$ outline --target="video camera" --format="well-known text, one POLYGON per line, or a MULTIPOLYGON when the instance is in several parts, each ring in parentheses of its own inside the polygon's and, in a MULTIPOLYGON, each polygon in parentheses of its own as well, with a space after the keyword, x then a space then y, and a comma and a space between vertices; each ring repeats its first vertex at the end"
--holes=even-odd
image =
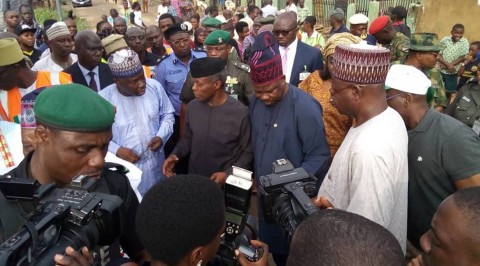
POLYGON ((64 254, 66 247, 71 246, 76 249, 86 246, 91 250, 98 245, 109 245, 119 236, 122 230, 121 218, 123 214, 121 210, 122 200, 117 196, 89 191, 95 187, 95 181, 87 176, 81 175, 74 179, 68 187, 60 189, 52 183, 41 186, 37 181, 30 179, 0 176, 0 189, 7 199, 12 200, 30 201, 37 206, 24 226, 0 246, 0 265, 54 265, 53 257, 57 254, 64 254))
POLYGON ((273 174, 262 176, 259 178, 260 184, 259 194, 261 203, 264 210, 265 220, 270 223, 276 223, 281 227, 289 242, 290 242, 294 232, 300 223, 307 217, 319 210, 312 202, 310 198, 315 196, 316 177, 310 175, 302 168, 294 168, 292 164, 286 159, 280 159, 273 162, 273 174))
POLYGON ((252 189, 252 172, 238 167, 233 166, 233 173, 226 179, 225 190, 226 220, 226 228, 222 237, 220 247, 214 260, 208 265, 225 265, 229 266, 238 264, 236 260, 235 250, 237 249, 244 254, 246 258, 254 262, 260 259, 263 254, 263 249, 254 247, 250 244, 250 240, 257 239, 256 224, 255 219, 248 214, 252 189))

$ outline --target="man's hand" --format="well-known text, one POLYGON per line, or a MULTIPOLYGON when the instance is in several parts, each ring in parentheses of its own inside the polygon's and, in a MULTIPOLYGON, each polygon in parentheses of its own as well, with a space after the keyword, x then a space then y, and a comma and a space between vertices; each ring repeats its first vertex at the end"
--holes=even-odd
POLYGON ((425 264, 423 264, 422 255, 420 255, 410 261, 407 266, 421 266, 425 264))
POLYGON ((87 247, 83 247, 80 254, 80 252, 76 251, 71 247, 70 246, 65 249, 65 255, 61 255, 59 254, 55 255, 54 260, 57 265, 83 266, 86 266, 93 265, 94 260, 93 255, 88 249, 87 247))
POLYGON ((455 70, 455 66, 451 63, 449 63, 446 65, 448 72, 453 73, 455 70))
POLYGON ((164 161, 164 163, 162 169, 163 173, 166 177, 170 177, 175 175, 175 173, 173 171, 173 169, 175 165, 178 161, 179 159, 176 155, 172 154, 164 161))
POLYGON ((331 209, 335 207, 329 202, 329 201, 326 197, 322 196, 320 198, 316 197, 312 198, 311 200, 313 204, 319 208, 324 209, 331 209))
POLYGON ((255 246, 257 248, 261 247, 262 249, 263 247, 263 254, 261 258, 256 262, 252 262, 247 259, 239 250, 235 250, 235 253, 237 257, 237 260, 241 266, 268 266, 268 255, 269 257, 268 245, 262 242, 255 240, 251 240, 251 245, 255 246))
POLYGON ((158 151, 162 146, 163 142, 161 138, 157 136, 154 136, 148 145, 148 148, 153 151, 158 151))
POLYGON ((223 186, 225 183, 227 178, 227 174, 224 172, 216 172, 212 174, 210 178, 212 180, 220 186, 223 186))
POLYGON ((136 163, 141 158, 132 150, 124 147, 120 147, 117 151, 116 155, 120 158, 132 163, 136 163))

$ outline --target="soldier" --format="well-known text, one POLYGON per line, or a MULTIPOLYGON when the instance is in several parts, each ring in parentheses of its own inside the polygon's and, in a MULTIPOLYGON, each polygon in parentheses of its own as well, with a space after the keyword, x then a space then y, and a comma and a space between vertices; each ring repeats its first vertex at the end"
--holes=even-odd
POLYGON ((410 42, 409 38, 400 32, 397 32, 393 27, 389 17, 387 16, 382 16, 375 19, 370 26, 369 33, 375 37, 380 44, 391 51, 391 62, 399 60, 405 60, 406 56, 408 53, 408 47, 410 42))
POLYGON ((218 29, 221 29, 222 22, 219 20, 215 18, 207 18, 202 22, 202 26, 206 29, 206 35, 207 35, 214 31, 218 29))
POLYGON ((433 97, 427 97, 430 106, 433 106, 438 111, 442 113, 448 104, 444 82, 440 72, 435 67, 436 63, 436 59, 441 48, 439 44, 438 37, 435 33, 417 33, 411 35, 410 45, 408 46, 409 50, 408 55, 406 59, 392 62, 392 64, 400 64, 411 65, 424 72, 430 79, 432 83, 433 92, 433 97))
MULTIPOLYGON (((227 94, 243 103, 244 105, 248 106, 252 95, 253 95, 253 88, 249 74, 251 68, 247 65, 239 62, 228 60, 229 51, 233 47, 228 43, 231 37, 228 32, 221 30, 215 30, 206 37, 204 44, 205 44, 208 57, 214 57, 219 58, 224 62, 227 74, 227 78, 224 89, 227 94)), ((193 81, 190 72, 181 90, 180 98, 184 106, 192 100, 196 98, 192 91, 193 81)))

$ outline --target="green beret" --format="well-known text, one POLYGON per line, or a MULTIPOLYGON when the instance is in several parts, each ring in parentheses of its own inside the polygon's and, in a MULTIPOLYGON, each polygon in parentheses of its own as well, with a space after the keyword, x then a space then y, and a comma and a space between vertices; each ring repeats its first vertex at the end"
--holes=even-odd
POLYGON ((213 45, 228 44, 228 43, 231 38, 231 36, 229 32, 222 30, 217 30, 213 31, 206 37, 204 41, 204 45, 213 45))
POLYGON ((215 18, 208 18, 204 20, 203 19, 202 25, 205 27, 209 27, 220 28, 222 24, 223 23, 219 20, 215 18))
POLYGON ((101 132, 110 129, 114 121, 115 113, 115 107, 92 90, 82 85, 74 84, 56 85, 51 87, 42 92, 37 98, 34 105, 34 109, 35 117, 37 122, 53 128, 67 131, 82 132, 101 132))

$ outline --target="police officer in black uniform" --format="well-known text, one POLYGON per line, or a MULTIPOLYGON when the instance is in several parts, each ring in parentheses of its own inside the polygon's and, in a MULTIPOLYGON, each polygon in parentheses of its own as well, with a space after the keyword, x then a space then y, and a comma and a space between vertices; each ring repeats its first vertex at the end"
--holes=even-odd
MULTIPOLYGON (((114 121, 115 109, 112 105, 90 89, 82 85, 75 84, 53 86, 41 92, 36 100, 33 112, 27 112, 26 116, 29 121, 36 119, 35 140, 35 150, 29 153, 20 164, 6 175, 13 177, 35 179, 42 185, 53 182, 59 187, 63 187, 71 183, 72 179, 79 175, 86 175, 97 180, 95 187, 92 191, 119 196, 123 201, 122 208, 122 223, 126 229, 119 237, 119 244, 132 260, 139 262, 145 258, 144 250, 135 232, 135 217, 138 204, 138 200, 125 175, 125 168, 120 165, 110 165, 106 168, 104 159, 112 136, 111 127, 114 121)), ((35 207, 33 202, 8 201, 0 192, 0 240, 4 241, 17 232, 28 219, 35 207)), ((67 251, 65 256, 55 256, 56 263, 65 265, 76 259, 85 259, 76 257, 79 253, 73 254, 67 251)), ((109 259, 120 258, 120 249, 109 248, 109 259)))

